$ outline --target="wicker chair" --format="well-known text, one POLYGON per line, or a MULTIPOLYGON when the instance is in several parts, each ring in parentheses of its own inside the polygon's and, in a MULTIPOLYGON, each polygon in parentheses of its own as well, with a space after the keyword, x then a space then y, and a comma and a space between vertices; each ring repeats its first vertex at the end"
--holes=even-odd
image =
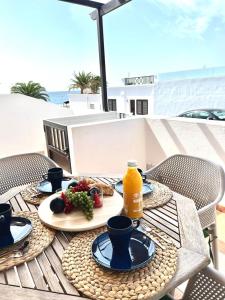
POLYGON ((0 159, 0 195, 4 194, 11 188, 36 181, 41 180, 43 174, 47 173, 49 168, 58 167, 52 160, 45 156, 41 154, 37 153, 26 153, 28 154, 23 154, 6 157, 0 159))
POLYGON ((225 184, 225 176, 222 167, 210 161, 195 157, 180 154, 169 157, 158 165, 144 173, 149 178, 165 184, 172 190, 194 200, 199 216, 201 224, 203 229, 208 228, 210 235, 210 239, 212 242, 212 249, 215 267, 218 268, 218 249, 216 237, 216 217, 215 213, 216 209, 216 205, 222 198, 224 194, 225 184))
POLYGON ((190 279, 184 293, 182 300, 224 300, 225 298, 225 277, 217 271, 214 269, 207 267, 190 279))

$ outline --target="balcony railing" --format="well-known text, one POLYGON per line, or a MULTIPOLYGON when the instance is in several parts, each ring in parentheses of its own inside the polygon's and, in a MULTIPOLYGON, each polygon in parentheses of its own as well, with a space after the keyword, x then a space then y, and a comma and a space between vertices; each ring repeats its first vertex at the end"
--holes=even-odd
POLYGON ((224 142, 225 130, 225 122, 179 118, 168 119, 164 118, 143 116, 126 119, 105 121, 96 123, 83 124, 82 126, 76 125, 68 128, 72 172, 76 173, 121 174, 125 171, 127 159, 136 159, 140 167, 145 169, 155 165, 167 157, 177 153, 192 155, 212 160, 225 166, 225 146, 224 142))
POLYGON ((153 75, 149 75, 151 76, 144 76, 136 77, 124 78, 124 84, 127 85, 139 85, 148 84, 152 84, 154 83, 154 79, 156 77, 153 75))

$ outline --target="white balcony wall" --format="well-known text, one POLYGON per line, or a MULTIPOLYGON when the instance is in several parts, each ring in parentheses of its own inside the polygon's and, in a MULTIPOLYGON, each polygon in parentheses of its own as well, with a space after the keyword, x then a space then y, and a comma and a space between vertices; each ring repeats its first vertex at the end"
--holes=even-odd
POLYGON ((113 121, 108 121, 83 125, 79 125, 71 127, 68 133, 70 142, 70 150, 72 169, 72 173, 101 174, 123 174, 126 167, 127 160, 132 159, 136 159, 138 162, 140 167, 144 168, 146 164, 146 150, 145 121, 142 117, 141 119, 135 118, 124 119, 113 121))
POLYGON ((13 94, 11 95, 0 95, 0 101, 1 105, 0 114, 0 157, 10 156, 11 155, 29 152, 46 152, 46 147, 45 134, 43 128, 43 120, 45 119, 68 116, 72 115, 71 109, 63 108, 58 105, 46 102, 42 100, 18 94, 13 94))
POLYGON ((180 118, 168 119, 160 119, 146 118, 146 142, 147 148, 146 152, 147 154, 146 161, 148 165, 155 165, 165 158, 177 153, 191 155, 200 157, 211 160, 224 166, 225 166, 225 146, 224 142, 225 138, 225 122, 221 121, 212 121, 180 118))
POLYGON ((179 118, 170 119, 145 117, 134 118, 103 122, 99 123, 85 124, 81 126, 75 126, 69 130, 70 150, 73 173, 100 174, 123 174, 126 167, 126 163, 128 159, 136 159, 142 169, 153 166, 170 156, 178 153, 202 157, 208 159, 225 166, 225 122, 179 118))

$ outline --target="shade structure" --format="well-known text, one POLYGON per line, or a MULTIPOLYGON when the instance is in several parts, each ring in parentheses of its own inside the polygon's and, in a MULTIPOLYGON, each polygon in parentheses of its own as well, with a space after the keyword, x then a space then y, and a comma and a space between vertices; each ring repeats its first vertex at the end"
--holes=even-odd
POLYGON ((104 111, 108 111, 107 87, 106 73, 105 58, 104 42, 103 23, 102 17, 106 14, 110 12, 131 1, 132 0, 101 0, 97 1, 91 0, 58 0, 61 1, 76 4, 93 8, 95 9, 90 15, 92 19, 97 21, 98 39, 99 56, 100 68, 101 83, 102 97, 102 107, 104 111))

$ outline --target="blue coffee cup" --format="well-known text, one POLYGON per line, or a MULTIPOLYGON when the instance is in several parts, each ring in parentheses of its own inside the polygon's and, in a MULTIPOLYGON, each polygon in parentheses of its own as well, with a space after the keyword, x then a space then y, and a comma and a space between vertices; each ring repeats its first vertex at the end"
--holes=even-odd
POLYGON ((59 189, 61 189, 63 176, 63 169, 61 168, 52 168, 48 170, 48 173, 43 175, 42 177, 46 180, 47 180, 51 183, 52 187, 52 192, 54 192, 59 189))
POLYGON ((145 175, 143 171, 141 170, 143 169, 138 168, 137 169, 141 176, 144 183, 147 182, 147 175, 145 175))
POLYGON ((115 216, 110 218, 107 222, 107 224, 108 234, 112 244, 113 252, 114 254, 119 255, 126 255, 128 252, 131 235, 134 229, 135 229, 139 226, 140 222, 139 220, 136 221, 136 225, 129 217, 123 216, 115 216))
POLYGON ((12 209, 10 204, 9 204, 3 203, 5 204, 0 204, 0 235, 9 235, 10 233, 10 227, 12 215, 12 209))

